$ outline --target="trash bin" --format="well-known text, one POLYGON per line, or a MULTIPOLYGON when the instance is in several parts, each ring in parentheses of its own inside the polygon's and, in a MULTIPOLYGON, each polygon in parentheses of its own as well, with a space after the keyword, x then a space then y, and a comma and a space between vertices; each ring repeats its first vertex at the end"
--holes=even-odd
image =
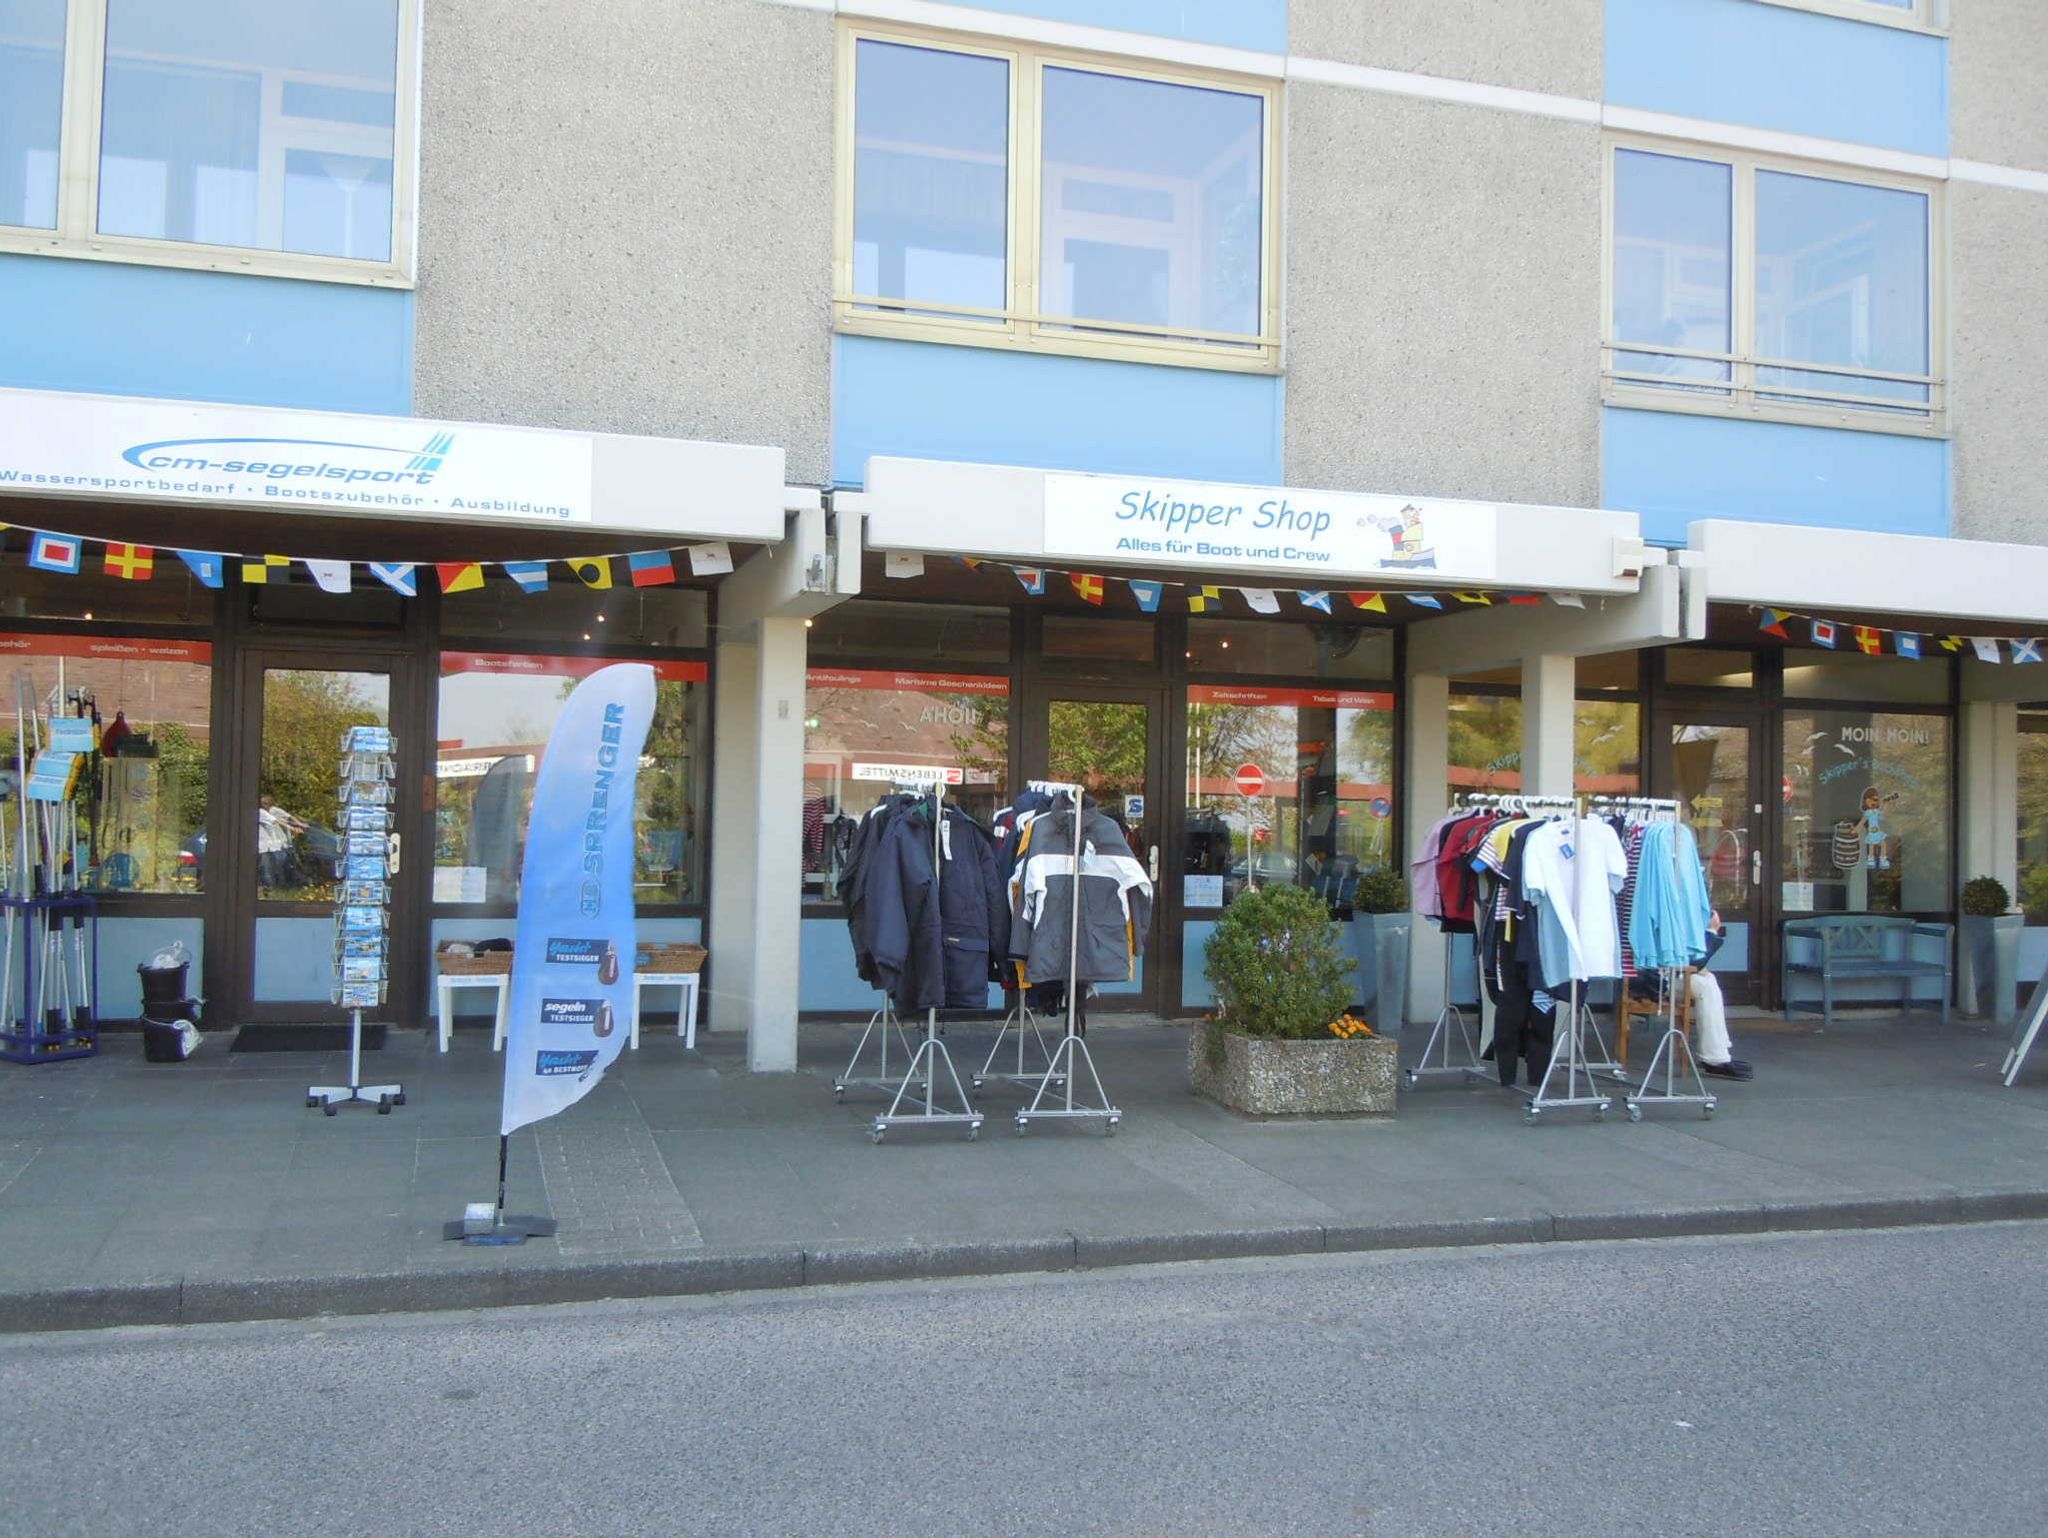
POLYGON ((171 966, 158 967, 145 964, 138 967, 142 995, 143 1013, 146 1018, 176 1018, 175 1012, 186 1003, 189 963, 179 963, 171 966))

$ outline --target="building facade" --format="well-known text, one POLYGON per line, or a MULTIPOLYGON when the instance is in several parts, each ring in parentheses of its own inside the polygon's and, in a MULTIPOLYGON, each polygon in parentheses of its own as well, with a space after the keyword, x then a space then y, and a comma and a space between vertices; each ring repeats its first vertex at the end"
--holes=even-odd
MULTIPOLYGON (((639 807, 642 932, 709 943, 708 1023, 746 1031, 755 1067, 791 1067, 802 1014, 865 1011, 837 892, 837 834, 907 766, 943 770, 978 817, 1037 775, 1084 781, 1124 824, 1161 897, 1128 1003, 1175 1015, 1206 1006, 1200 941, 1247 881, 1316 884, 1339 914, 1464 790, 1647 791, 1684 801, 1733 940, 1715 962, 1736 997, 1779 1002, 1782 922, 1818 910, 1953 916, 1964 880, 1994 874, 2048 918, 2048 676, 2028 673, 2048 621, 2044 472, 2028 426, 2044 398, 2048 20, 2024 0, 1179 0, 1029 0, 973 7, 914 0, 622 0, 604 10, 399 0, 336 8, 276 0, 0 0, 0 636, 33 700, 61 694, 127 734, 82 787, 81 878, 101 893, 104 1012, 132 1013, 135 962, 172 938, 193 948, 215 1025, 330 1014, 313 743, 337 721, 388 720, 406 756, 399 930, 394 1019, 425 1013, 433 944, 511 932, 526 784, 566 687, 602 657, 655 661, 663 692, 639 807), (264 797, 314 829, 266 850, 264 797)), ((1431 1019, 1447 978, 1440 941, 1418 924, 1404 1007, 1431 1019)))

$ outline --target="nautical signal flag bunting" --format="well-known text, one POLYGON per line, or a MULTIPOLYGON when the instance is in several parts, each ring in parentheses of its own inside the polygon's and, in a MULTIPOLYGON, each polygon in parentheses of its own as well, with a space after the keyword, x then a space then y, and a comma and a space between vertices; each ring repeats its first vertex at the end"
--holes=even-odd
POLYGON ((108 544, 105 551, 104 568, 107 574, 124 580, 139 581, 151 580, 153 572, 153 547, 124 544, 108 544))

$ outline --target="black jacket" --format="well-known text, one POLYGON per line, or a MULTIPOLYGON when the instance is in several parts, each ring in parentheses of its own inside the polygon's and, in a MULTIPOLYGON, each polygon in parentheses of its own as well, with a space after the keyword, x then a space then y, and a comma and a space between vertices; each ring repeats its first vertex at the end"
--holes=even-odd
POLYGON ((994 845, 986 833, 955 807, 945 807, 934 901, 934 842, 929 799, 899 795, 866 819, 857 842, 853 878, 848 887, 849 923, 861 976, 890 994, 899 1010, 986 1008, 987 986, 1007 948, 1008 910, 994 845))

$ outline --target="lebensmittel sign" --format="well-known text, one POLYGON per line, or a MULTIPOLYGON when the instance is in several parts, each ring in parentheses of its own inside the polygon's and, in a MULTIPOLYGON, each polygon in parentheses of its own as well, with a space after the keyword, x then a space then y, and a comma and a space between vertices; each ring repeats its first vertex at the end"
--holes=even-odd
POLYGON ((1281 573, 1302 584, 1405 582, 1415 585, 1482 583, 1496 578, 1496 504, 1110 476, 1049 474, 1044 486, 1044 546, 1046 555, 1118 565, 1162 566, 1197 572, 1238 570, 1281 573))
POLYGON ((355 416, 0 390, 0 494, 70 495, 252 505, 315 512, 584 524, 592 519, 592 442, 588 436, 383 417, 355 416))

